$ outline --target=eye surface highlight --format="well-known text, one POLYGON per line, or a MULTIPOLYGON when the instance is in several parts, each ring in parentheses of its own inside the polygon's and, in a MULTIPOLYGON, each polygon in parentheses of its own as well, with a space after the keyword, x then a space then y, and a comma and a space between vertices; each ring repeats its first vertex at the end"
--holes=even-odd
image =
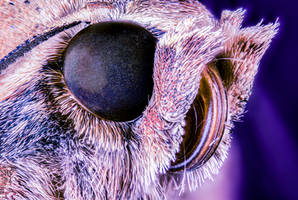
POLYGON ((141 27, 133 24, 120 22, 104 22, 89 26, 78 33, 70 42, 66 50, 64 58, 63 71, 66 83, 73 95, 88 109, 102 118, 115 121, 128 121, 137 118, 144 110, 151 96, 153 87, 153 78, 152 80, 154 56, 156 40, 148 31, 141 27))

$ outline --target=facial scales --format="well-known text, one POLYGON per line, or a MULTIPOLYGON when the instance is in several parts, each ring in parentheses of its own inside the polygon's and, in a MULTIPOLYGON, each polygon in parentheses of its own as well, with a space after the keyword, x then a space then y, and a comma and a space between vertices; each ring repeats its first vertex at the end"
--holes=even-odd
POLYGON ((187 190, 195 190, 207 179, 211 179, 217 174, 228 154, 233 126, 233 122, 241 117, 251 92, 253 81, 261 59, 278 30, 279 22, 264 25, 260 23, 251 27, 241 27, 245 10, 239 9, 234 11, 224 10, 218 20, 199 1, 157 0, 60 0, 3 1, 0 3, 0 189, 0 199, 64 199, 68 200, 111 199, 166 199, 169 192, 176 190, 181 193, 187 190))

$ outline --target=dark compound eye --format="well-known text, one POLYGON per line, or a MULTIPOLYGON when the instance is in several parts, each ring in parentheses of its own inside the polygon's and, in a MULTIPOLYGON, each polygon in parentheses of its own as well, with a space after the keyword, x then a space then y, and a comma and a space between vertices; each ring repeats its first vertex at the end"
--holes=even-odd
POLYGON ((66 83, 73 95, 88 109, 102 118, 115 121, 129 121, 138 117, 144 110, 151 96, 153 87, 153 70, 154 56, 156 41, 152 34, 143 28, 134 24, 117 22, 108 22, 91 25, 79 32, 70 42, 65 53, 63 71, 66 83))

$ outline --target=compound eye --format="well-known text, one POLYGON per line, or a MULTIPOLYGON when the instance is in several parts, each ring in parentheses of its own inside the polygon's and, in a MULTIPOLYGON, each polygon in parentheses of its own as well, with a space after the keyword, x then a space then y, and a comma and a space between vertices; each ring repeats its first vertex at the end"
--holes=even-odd
POLYGON ((143 28, 134 24, 118 22, 105 22, 91 25, 79 32, 70 42, 65 52, 63 70, 65 81, 68 87, 77 100, 86 108, 103 119, 117 121, 129 121, 134 119, 141 115, 145 108, 152 94, 153 86, 153 68, 156 40, 152 34, 143 28))

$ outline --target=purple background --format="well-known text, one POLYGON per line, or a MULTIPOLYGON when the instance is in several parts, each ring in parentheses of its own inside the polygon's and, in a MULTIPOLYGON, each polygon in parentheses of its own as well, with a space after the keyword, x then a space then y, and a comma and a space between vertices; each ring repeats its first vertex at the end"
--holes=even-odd
POLYGON ((229 157, 222 170, 222 173, 215 179, 214 183, 209 182, 201 188, 195 193, 185 195, 183 199, 218 200, 256 200, 260 199, 265 200, 298 200, 298 92, 298 79, 297 79, 298 67, 298 1, 292 0, 277 1, 272 0, 201 0, 201 2, 219 18, 222 10, 227 9, 234 10, 241 7, 247 9, 244 26, 249 26, 257 24, 263 18, 265 23, 274 22, 278 16, 281 24, 280 31, 273 41, 262 60, 259 69, 254 85, 253 92, 247 105, 247 112, 242 119, 242 122, 236 123, 236 127, 233 132, 233 142, 229 157))

